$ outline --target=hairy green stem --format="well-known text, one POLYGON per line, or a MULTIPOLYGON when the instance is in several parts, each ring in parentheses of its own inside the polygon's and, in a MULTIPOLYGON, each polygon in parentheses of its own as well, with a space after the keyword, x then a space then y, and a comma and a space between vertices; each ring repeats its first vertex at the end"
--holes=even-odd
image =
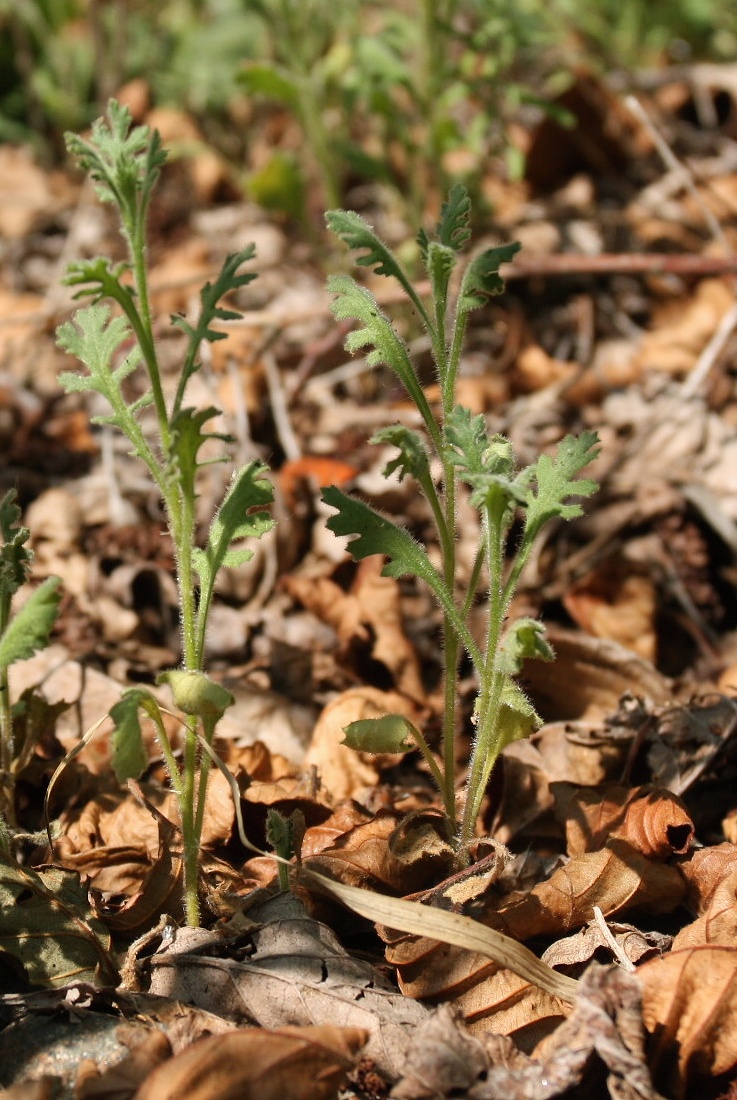
POLYGON ((485 509, 483 515, 483 535, 489 578, 488 609, 488 630, 486 642, 484 667, 479 670, 480 688, 475 715, 478 724, 466 782, 465 800, 459 840, 462 847, 470 841, 483 797, 485 785, 499 750, 494 743, 494 733, 497 727, 505 678, 496 665, 508 603, 503 575, 505 543, 501 515, 493 516, 485 509))

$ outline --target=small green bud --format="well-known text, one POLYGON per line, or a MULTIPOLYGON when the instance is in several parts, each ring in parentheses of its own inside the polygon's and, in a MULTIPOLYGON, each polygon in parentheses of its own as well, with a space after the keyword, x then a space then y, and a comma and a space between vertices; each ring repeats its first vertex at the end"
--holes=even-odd
POLYGON ((226 688, 212 680, 200 670, 171 670, 158 675, 157 683, 169 683, 177 707, 186 714, 197 716, 204 719, 217 720, 222 716, 226 709, 234 703, 234 696, 226 688))

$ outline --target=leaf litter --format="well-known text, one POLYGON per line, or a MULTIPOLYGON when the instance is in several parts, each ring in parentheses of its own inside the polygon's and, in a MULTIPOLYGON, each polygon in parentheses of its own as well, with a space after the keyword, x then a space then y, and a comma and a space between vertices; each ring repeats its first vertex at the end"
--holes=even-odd
MULTIPOLYGON (((51 231, 59 249, 75 202, 94 254, 104 227, 73 181, 46 175, 21 151, 10 166, 29 180, 11 226, 16 272, 4 275, 0 308, 0 429, 8 458, 0 487, 16 487, 36 553, 36 580, 61 575, 65 595, 54 647, 17 669, 12 697, 36 688, 51 709, 19 776, 21 853, 2 857, 0 1042, 3 1088, 85 1097, 326 1096, 527 1098, 607 1095, 628 1100, 732 1095, 737 1068, 735 1009, 737 879, 735 782, 736 430, 733 369, 733 258, 710 240, 710 215, 735 248, 734 172, 718 132, 705 132, 689 161, 696 192, 661 167, 650 136, 597 77, 578 81, 567 101, 594 145, 573 149, 548 122, 531 134, 526 186, 508 190, 487 233, 526 244, 508 268, 509 292, 477 316, 463 368, 463 401, 510 438, 525 462, 575 428, 597 429, 604 445, 593 472, 603 491, 569 531, 552 530, 525 574, 518 613, 545 616, 558 659, 529 663, 523 682, 546 724, 531 739, 507 747, 482 807, 482 826, 497 847, 478 845, 469 872, 459 879, 426 766, 415 757, 359 755, 340 744, 344 725, 384 713, 402 714, 435 737, 440 722, 438 619, 424 593, 380 572, 372 557, 353 567, 324 525, 321 485, 358 486, 363 497, 422 536, 428 519, 404 483, 380 484, 365 440, 390 417, 413 424, 387 378, 346 359, 309 253, 287 268, 285 229, 248 204, 217 205, 216 165, 189 160, 198 182, 186 204, 158 212, 157 310, 189 313, 197 284, 228 248, 258 239, 259 285, 241 290, 244 320, 232 323, 198 384, 221 406, 246 458, 267 457, 275 468, 277 528, 248 568, 220 580, 211 662, 238 701, 219 727, 219 753, 234 776, 248 840, 263 849, 269 809, 303 817, 302 866, 291 897, 277 894, 275 864, 240 842, 231 788, 216 771, 204 823, 202 879, 210 926, 194 935, 177 926, 181 856, 177 817, 155 758, 141 785, 121 788, 111 773, 109 735, 103 726, 62 769, 50 797, 56 835, 44 846, 43 796, 58 765, 133 682, 152 684, 178 647, 170 554, 161 539, 152 491, 104 428, 89 431, 93 402, 58 394, 48 319, 65 320, 53 263, 40 264, 42 237, 51 231), (563 980, 552 991, 478 948, 477 927, 509 937, 563 980), (372 913, 360 917, 337 901, 355 886, 372 891, 372 913), (615 258, 661 254, 662 270, 616 267, 615 258), (396 901, 424 901, 425 928, 402 928, 413 921, 396 901), (607 220, 598 216, 602 177, 618 196, 607 220), (605 105, 616 125, 599 134, 586 112, 605 105), (704 263, 685 273, 669 257, 704 263)), ((199 500, 204 521, 223 490, 213 466, 212 497, 199 500)), ((459 546, 459 570, 471 569, 474 553, 459 546)))

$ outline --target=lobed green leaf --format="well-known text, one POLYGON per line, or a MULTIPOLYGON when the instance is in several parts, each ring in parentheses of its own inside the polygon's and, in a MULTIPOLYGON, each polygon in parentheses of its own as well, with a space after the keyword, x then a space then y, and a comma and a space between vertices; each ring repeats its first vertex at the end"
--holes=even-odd
POLYGON ((51 631, 58 617, 61 595, 59 591, 60 579, 56 577, 49 577, 36 589, 11 619, 0 636, 0 669, 6 669, 16 661, 25 659, 33 655, 36 651, 49 645, 51 631))
POLYGON ((28 528, 20 526, 21 511, 16 502, 16 489, 9 489, 0 502, 0 534, 2 538, 0 549, 0 600, 7 602, 19 589, 27 578, 34 553, 26 545, 31 533, 28 528))
POLYGON ((267 469, 264 463, 254 461, 241 469, 234 477, 220 508, 212 521, 205 549, 194 549, 194 564, 202 582, 203 592, 211 592, 217 572, 224 566, 237 566, 249 560, 253 555, 253 551, 245 547, 230 549, 234 541, 253 537, 258 538, 273 527, 274 521, 263 509, 273 501, 273 488, 264 475, 267 469))
POLYGON ((411 475, 422 485, 431 477, 429 457, 425 442, 421 434, 401 424, 394 424, 379 430, 370 439, 371 444, 389 444, 395 446, 399 453, 387 463, 383 471, 383 476, 388 478, 397 470, 400 482, 407 475, 411 475))
POLYGON ((218 414, 219 410, 213 407, 198 411, 192 408, 181 409, 174 417, 171 425, 172 435, 170 453, 172 463, 175 468, 169 471, 174 481, 180 485, 184 498, 191 501, 196 500, 196 473, 201 466, 223 460, 224 456, 218 456, 203 463, 198 461, 198 453, 202 446, 210 440, 219 440, 227 444, 232 438, 226 434, 202 431, 203 425, 218 414))
POLYGON ((108 102, 108 119, 99 118, 92 124, 90 141, 74 133, 65 134, 66 147, 93 180, 98 195, 103 202, 116 204, 123 210, 131 212, 135 209, 139 195, 149 196, 167 155, 162 146, 159 134, 146 126, 131 127, 132 117, 129 109, 114 100, 108 102))
POLYGON ((511 261, 521 246, 517 241, 486 250, 475 257, 465 270, 457 305, 458 313, 462 315, 485 305, 488 297, 500 294, 504 289, 504 281, 499 272, 500 265, 511 261))
POLYGON ((522 669, 525 660, 530 659, 554 660, 555 654, 545 635, 545 626, 541 621, 524 616, 512 623, 504 637, 500 649, 497 667, 509 675, 518 675, 522 669))
POLYGON ((395 278, 404 286, 410 284, 407 276, 393 252, 376 234, 373 229, 360 215, 353 211, 331 210, 326 213, 326 221, 328 228, 340 238, 349 248, 364 253, 356 258, 357 265, 373 268, 377 274, 395 278))
POLYGON ((373 348, 365 359, 370 366, 387 365, 396 373, 408 394, 417 406, 430 430, 434 422, 432 412, 413 368, 406 346, 397 334, 389 319, 383 314, 370 291, 360 286, 350 276, 331 276, 327 282, 328 290, 336 296, 330 308, 337 319, 355 319, 363 326, 351 332, 346 339, 345 346, 351 353, 367 346, 373 348))
POLYGON ((132 340, 133 332, 124 316, 111 317, 109 306, 96 304, 77 311, 74 315, 73 321, 64 323, 57 329, 57 342, 63 350, 79 359, 88 369, 89 375, 85 376, 77 372, 62 372, 59 379, 60 383, 67 392, 90 390, 100 393, 115 408, 120 402, 120 387, 124 379, 135 370, 140 360, 140 351, 136 345, 117 367, 113 369, 113 364, 122 347, 132 340))
POLYGON ((578 437, 567 435, 558 446, 555 456, 543 455, 531 466, 525 470, 523 476, 527 508, 525 538, 533 537, 545 522, 556 517, 570 519, 582 514, 582 507, 576 503, 569 503, 569 497, 586 497, 598 490, 598 485, 594 480, 577 478, 577 474, 599 454, 598 437, 595 432, 586 430, 578 437))

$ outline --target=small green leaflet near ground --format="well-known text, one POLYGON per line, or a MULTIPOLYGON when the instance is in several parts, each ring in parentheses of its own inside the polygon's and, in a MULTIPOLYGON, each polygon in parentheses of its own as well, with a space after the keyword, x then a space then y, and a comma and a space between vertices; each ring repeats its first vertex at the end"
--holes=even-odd
MULTIPOLYGON (((48 646, 52 629, 57 619, 61 597, 59 590, 60 580, 55 577, 48 577, 33 591, 20 608, 12 609, 13 599, 30 576, 33 553, 27 546, 31 531, 20 525, 21 511, 15 502, 15 490, 10 490, 0 502, 0 656, 0 769, 2 781, 0 785, 0 818, 5 825, 15 825, 15 776, 20 750, 30 750, 34 731, 29 725, 25 725, 23 745, 17 743, 14 712, 9 695, 9 669, 12 664, 30 657, 38 650, 48 646)), ((5 838, 4 827, 0 832, 5 838)))

